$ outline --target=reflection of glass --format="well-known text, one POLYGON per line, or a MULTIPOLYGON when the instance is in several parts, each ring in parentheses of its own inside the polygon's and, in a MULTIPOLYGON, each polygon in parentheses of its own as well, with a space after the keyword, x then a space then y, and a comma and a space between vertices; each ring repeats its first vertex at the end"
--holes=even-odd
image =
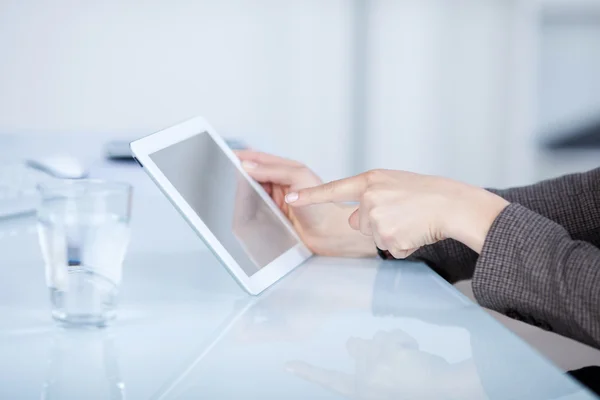
POLYGON ((288 249, 295 245, 295 239, 290 234, 283 234, 280 227, 281 223, 278 218, 268 207, 242 175, 238 172, 232 228, 234 235, 248 256, 256 266, 260 268, 267 265, 282 254, 282 249, 288 249))
POLYGON ((81 181, 63 181, 46 185, 40 187, 42 201, 38 214, 40 242, 45 262, 47 283, 51 296, 53 317, 59 321, 73 324, 102 325, 115 316, 118 287, 121 281, 122 265, 128 243, 131 193, 131 186, 124 184, 85 180, 81 181))
POLYGON ((46 379, 42 388, 41 399, 54 400, 72 400, 84 399, 88 400, 101 399, 120 400, 125 399, 125 386, 121 378, 118 363, 118 356, 115 346, 115 339, 109 331, 70 331, 60 331, 55 338, 47 368, 46 379))

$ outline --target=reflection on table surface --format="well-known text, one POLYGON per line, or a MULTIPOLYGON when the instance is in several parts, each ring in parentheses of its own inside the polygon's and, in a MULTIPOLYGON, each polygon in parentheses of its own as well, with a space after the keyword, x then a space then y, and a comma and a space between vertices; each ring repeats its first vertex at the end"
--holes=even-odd
MULTIPOLYGON (((423 265, 403 262, 313 258, 259 297, 246 296, 206 250, 183 253, 133 253, 126 260, 123 299, 116 324, 102 331, 63 330, 50 321, 41 263, 34 250, 38 244, 28 241, 22 245, 22 257, 2 257, 2 264, 13 267, 0 269, 0 371, 2 379, 0 398, 79 398, 83 390, 98 394, 97 398, 168 399, 225 398, 406 398, 590 398, 574 383, 423 265)), ((11 239, 30 237, 25 227, 24 234, 11 239)))
POLYGON ((256 398, 448 399, 523 398, 532 399, 563 398, 592 398, 576 384, 540 357, 512 334, 502 328, 479 308, 451 289, 424 265, 407 263, 348 261, 328 259, 314 259, 251 304, 240 313, 231 315, 231 321, 184 367, 176 379, 162 389, 156 397, 163 399, 189 399, 207 397, 237 398, 251 394, 256 398), (431 293, 426 302, 422 301, 423 293, 431 293))
POLYGON ((125 384, 122 379, 119 366, 118 353, 115 344, 115 337, 110 330, 96 330, 94 331, 80 331, 74 332, 58 331, 55 335, 50 353, 48 357, 46 377, 41 389, 41 399, 101 399, 122 400, 126 398, 125 384), (80 373, 85 370, 85 374, 80 373))

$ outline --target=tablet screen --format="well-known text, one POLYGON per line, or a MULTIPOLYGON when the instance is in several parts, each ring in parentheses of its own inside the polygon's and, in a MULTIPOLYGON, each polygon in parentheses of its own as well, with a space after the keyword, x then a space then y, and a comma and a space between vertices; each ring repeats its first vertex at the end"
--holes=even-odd
POLYGON ((252 275, 298 244, 297 240, 240 172, 208 133, 201 133, 149 155, 151 159, 176 189, 248 276, 252 275))

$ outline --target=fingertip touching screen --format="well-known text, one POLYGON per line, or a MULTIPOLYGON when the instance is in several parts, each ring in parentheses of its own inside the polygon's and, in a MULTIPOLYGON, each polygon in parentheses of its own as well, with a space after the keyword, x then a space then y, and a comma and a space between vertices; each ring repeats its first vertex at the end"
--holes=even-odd
POLYGON ((207 133, 203 132, 151 154, 151 159, 247 275, 251 276, 299 243, 296 238, 244 177, 211 136, 207 133))

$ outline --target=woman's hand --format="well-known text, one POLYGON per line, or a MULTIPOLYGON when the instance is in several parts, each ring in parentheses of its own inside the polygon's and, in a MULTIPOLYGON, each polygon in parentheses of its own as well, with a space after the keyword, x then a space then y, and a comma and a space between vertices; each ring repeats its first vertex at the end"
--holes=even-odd
POLYGON ((293 212, 300 212, 305 207, 313 207, 317 204, 359 201, 359 208, 349 216, 349 225, 366 236, 371 236, 380 249, 387 250, 396 258, 405 258, 421 247, 448 238, 455 239, 465 244, 477 252, 481 251, 487 232, 498 215, 509 203, 505 200, 485 190, 440 177, 426 176, 402 171, 374 170, 349 178, 316 187, 290 191, 285 199, 288 204, 293 205, 293 212))
POLYGON ((242 166, 250 176, 260 183, 290 221, 303 241, 315 254, 331 256, 358 257, 374 256, 377 252, 372 237, 363 235, 350 227, 347 221, 354 208, 336 204, 320 204, 297 208, 289 207, 284 199, 288 193, 323 184, 321 179, 304 165, 298 162, 263 153, 247 150, 235 152, 242 162, 242 166))

